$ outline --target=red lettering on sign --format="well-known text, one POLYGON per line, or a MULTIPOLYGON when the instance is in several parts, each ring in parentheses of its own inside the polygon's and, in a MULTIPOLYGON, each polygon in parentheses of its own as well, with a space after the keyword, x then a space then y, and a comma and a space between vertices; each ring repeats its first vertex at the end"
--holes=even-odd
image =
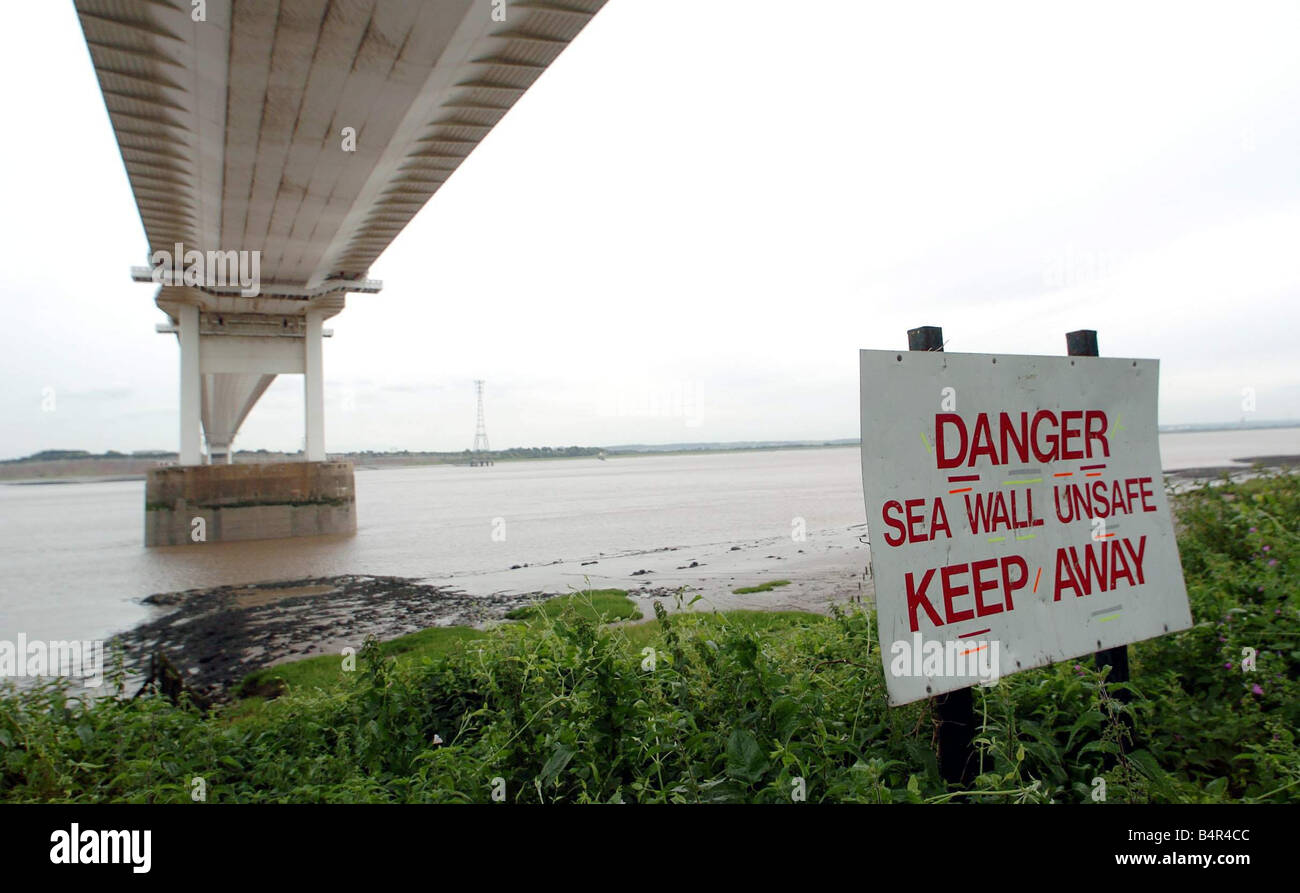
POLYGON ((999 491, 991 493, 969 494, 963 497, 969 526, 972 533, 976 534, 992 532, 1002 529, 1025 529, 1044 525, 1044 519, 1034 517, 1032 489, 1026 487, 1023 495, 1024 505, 1022 514, 1018 493, 1014 490, 1009 492, 999 491))
POLYGON ((1007 413, 1000 413, 1001 451, 1005 461, 1017 461, 1023 463, 1029 461, 1028 412, 1020 412, 1019 417, 1019 433, 1007 413), (1015 450, 1014 455, 1008 451, 1008 443, 1009 439, 1015 450))
POLYGON ((1046 433, 1040 440, 1039 433, 1039 426, 1044 422, 1049 422, 1053 427, 1056 421, 1055 416, 1051 411, 1041 410, 1035 414, 1031 427, 1031 441, 1034 454, 1038 461, 1046 463, 1056 460, 1059 437, 1053 432, 1046 433), (1040 444, 1046 442, 1047 448, 1043 449, 1040 444))
POLYGON ((1013 555, 997 559, 988 559, 970 563, 961 563, 939 568, 945 617, 941 618, 930 599, 928 588, 935 577, 936 568, 927 569, 921 577, 919 587, 914 572, 906 572, 905 579, 910 630, 915 633, 919 628, 918 609, 922 610, 935 627, 1012 610, 1014 609, 1014 593, 1028 584, 1029 576, 1027 563, 1021 556, 1013 555), (971 587, 955 579, 967 573, 971 573, 974 584, 974 608, 958 609, 953 602, 972 593, 971 587), (1002 590, 1002 601, 986 601, 984 595, 998 589, 1002 590), (989 580, 984 579, 983 574, 1001 564, 1000 574, 989 580))
POLYGON ((959 466, 967 450, 968 436, 964 423, 959 415, 948 413, 936 414, 935 435, 935 450, 939 469, 951 468, 959 466), (946 445, 951 442, 945 439, 945 430, 948 425, 955 426, 960 436, 960 443, 951 459, 948 455, 946 445))
POLYGON ((956 413, 939 413, 935 415, 934 439, 937 469, 951 469, 965 465, 973 468, 982 457, 995 465, 1030 462, 1030 457, 1042 463, 1109 457, 1106 414, 1099 410, 1064 410, 1059 413, 1044 409, 1034 413, 1031 421, 1026 411, 1014 416, 1006 412, 997 413, 997 436, 993 431, 989 412, 975 415, 973 429, 969 429, 964 419, 956 413))
POLYGON ((1151 485, 1152 478, 1149 476, 1138 478, 1140 485, 1140 493, 1144 512, 1150 512, 1157 511, 1157 507, 1148 503, 1148 499, 1153 496, 1151 485))
POLYGON ((1123 579, 1130 587, 1145 583, 1143 564, 1146 535, 1139 537, 1137 548, 1126 538, 1098 543, 1090 543, 1081 548, 1072 546, 1058 548, 1056 558, 1056 581, 1054 601, 1058 601, 1066 589, 1073 590, 1076 597, 1088 596, 1095 591, 1103 592, 1115 589, 1118 582, 1123 579))
POLYGON ((981 578, 981 571, 997 568, 997 559, 988 559, 971 563, 972 582, 977 615, 981 616, 1003 612, 1003 604, 985 605, 982 594, 998 587, 998 581, 996 576, 986 581, 981 578))
POLYGON ((908 611, 911 631, 916 632, 918 628, 917 608, 923 607, 927 615, 935 626, 942 626, 943 622, 926 596, 926 590, 934 575, 934 569, 928 569, 922 578, 919 591, 916 589, 912 572, 908 572, 905 577, 906 585, 908 611))
POLYGON ((998 464, 999 460, 997 451, 994 445, 987 413, 980 413, 977 418, 969 456, 969 465, 974 466, 977 459, 986 455, 993 464, 998 464))
POLYGON ((1060 459, 1065 460, 1075 460, 1084 458, 1084 451, 1080 448, 1072 448, 1070 444, 1073 439, 1081 439, 1083 435, 1082 425, 1076 428, 1071 428, 1071 422, 1082 422, 1084 412, 1075 410, 1069 410, 1061 412, 1061 448, 1060 459))
POLYGON ((1060 484, 1053 488, 1057 519, 1063 523, 1095 517, 1106 518, 1120 514, 1132 514, 1138 511, 1139 501, 1143 512, 1156 511, 1156 507, 1148 503, 1148 499, 1152 494, 1150 490, 1151 477, 1119 479, 1110 483, 1100 480, 1085 484, 1060 484))
POLYGON ((884 537, 887 544, 896 547, 905 542, 912 543, 933 541, 941 532, 951 539, 951 531, 942 499, 936 497, 933 501, 930 517, 930 523, 927 533, 924 514, 916 510, 925 505, 925 499, 910 499, 903 503, 893 500, 886 502, 882 508, 882 518, 886 524, 894 533, 886 532, 884 537), (902 519, 893 516, 902 513, 906 515, 906 525, 902 519))
POLYGON ((1005 607, 1007 611, 1014 610, 1013 597, 1015 590, 1026 587, 1028 580, 1028 566, 1024 559, 1017 555, 1004 557, 1001 561, 1001 577, 1004 591, 1006 595, 1005 607), (1019 578, 1012 582, 1009 571, 1012 566, 1019 568, 1020 573, 1019 578))
POLYGON ((1098 410, 1088 410, 1085 414, 1085 426, 1087 445, 1086 457, 1090 458, 1095 457, 1110 457, 1108 442, 1106 437, 1107 419, 1105 412, 1098 410), (1093 453, 1092 446, 1094 439, 1100 443, 1100 452, 1093 453))
POLYGON ((882 518, 887 526, 898 532, 896 540, 889 532, 885 533, 884 540, 891 546, 899 546, 904 542, 906 528, 900 520, 891 516, 891 512, 902 512, 902 505, 896 500, 889 500, 882 508, 882 518))
POLYGON ((955 612, 953 604, 955 599, 969 594, 969 588, 964 584, 954 584, 952 578, 958 575, 968 573, 968 564, 945 566, 941 572, 943 588, 946 619, 949 624, 964 621, 974 617, 974 611, 970 609, 955 612))

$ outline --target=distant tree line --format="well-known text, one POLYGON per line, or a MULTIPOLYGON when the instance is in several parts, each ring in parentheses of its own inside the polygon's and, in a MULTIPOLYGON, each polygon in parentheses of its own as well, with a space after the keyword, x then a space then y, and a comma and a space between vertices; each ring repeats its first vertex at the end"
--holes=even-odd
MULTIPOLYGON (((0 463, 14 463, 69 460, 144 459, 166 459, 175 457, 175 452, 144 450, 128 454, 113 450, 102 453, 94 453, 84 450, 44 450, 25 457, 1 460, 0 463)), ((487 455, 503 459, 549 458, 595 456, 605 452, 601 448, 570 446, 566 447, 519 447, 490 451, 487 455)), ((467 449, 461 452, 418 451, 402 450, 371 450, 355 451, 341 454, 362 457, 425 457, 457 460, 473 455, 472 451, 467 449)), ((295 455, 291 453, 258 449, 254 450, 237 450, 235 455, 295 455)))
POLYGON ((167 458, 176 454, 163 451, 138 451, 128 454, 113 450, 109 450, 102 453, 93 453, 83 450, 44 450, 21 458, 2 460, 0 462, 11 463, 69 460, 92 460, 146 458, 167 458))
MULTIPOLYGON (((530 448, 516 447, 500 450, 488 451, 488 455, 497 458, 512 459, 571 457, 596 456, 603 452, 600 448, 590 447, 569 446, 560 448, 548 447, 534 447, 530 448)), ((473 451, 466 449, 462 455, 472 455, 473 451)))

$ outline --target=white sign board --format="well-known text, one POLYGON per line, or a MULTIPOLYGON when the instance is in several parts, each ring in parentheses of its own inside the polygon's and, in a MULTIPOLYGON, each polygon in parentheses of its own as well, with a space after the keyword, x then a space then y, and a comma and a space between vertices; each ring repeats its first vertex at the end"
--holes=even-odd
POLYGON ((1083 357, 1057 357, 862 350, 861 355, 862 472, 881 647, 891 704, 902 704, 1054 662, 1188 628, 1192 621, 1162 476, 1157 437, 1158 361, 1083 357))

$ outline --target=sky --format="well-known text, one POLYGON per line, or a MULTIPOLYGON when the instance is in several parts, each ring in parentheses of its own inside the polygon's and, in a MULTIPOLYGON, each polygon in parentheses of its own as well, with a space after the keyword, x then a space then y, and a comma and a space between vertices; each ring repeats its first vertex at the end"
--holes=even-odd
MULTIPOLYGON (((492 447, 854 438, 858 435, 859 348, 902 349, 909 327, 941 325, 950 352, 1064 354, 1067 330, 1096 328, 1102 355, 1159 359, 1161 424, 1300 418, 1300 3, 939 3, 611 0, 370 269, 384 291, 350 297, 324 347, 327 449, 466 450, 475 432, 474 379, 486 379, 486 426, 492 447)), ((1 220, 0 459, 47 449, 176 449, 179 363, 175 336, 156 334, 155 286, 130 281, 129 267, 148 264, 147 243, 71 2, 0 5, 0 32, 18 36, 0 57, 6 137, 0 144, 1 220)), ((237 449, 297 450, 302 446, 303 378, 284 375, 256 405, 236 440, 237 449)))

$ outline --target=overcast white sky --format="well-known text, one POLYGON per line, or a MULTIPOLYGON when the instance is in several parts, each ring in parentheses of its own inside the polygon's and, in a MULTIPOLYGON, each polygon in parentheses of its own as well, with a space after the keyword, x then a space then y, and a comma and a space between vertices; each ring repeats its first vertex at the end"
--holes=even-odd
MULTIPOLYGON (((902 348, 908 327, 941 324, 952 351, 1064 354, 1066 330, 1096 327, 1102 354, 1161 359, 1161 423, 1239 420, 1243 387, 1255 388, 1258 419, 1300 418, 1300 3, 909 3, 724 0, 612 0, 372 267, 383 293, 351 296, 325 348, 328 449, 467 449, 474 438, 474 378, 487 378, 487 426, 493 447, 856 437, 858 426, 857 348, 902 348)), ((31 2, 1 7, 3 115, 0 292, 6 317, 0 331, 0 458, 51 448, 176 449, 179 356, 174 337, 155 334, 154 286, 130 282, 129 266, 148 263, 145 238, 71 2, 31 2), (54 388, 55 412, 42 411, 43 388, 54 388)), ((302 436, 302 378, 283 375, 250 414, 236 447, 298 450, 302 436)))

